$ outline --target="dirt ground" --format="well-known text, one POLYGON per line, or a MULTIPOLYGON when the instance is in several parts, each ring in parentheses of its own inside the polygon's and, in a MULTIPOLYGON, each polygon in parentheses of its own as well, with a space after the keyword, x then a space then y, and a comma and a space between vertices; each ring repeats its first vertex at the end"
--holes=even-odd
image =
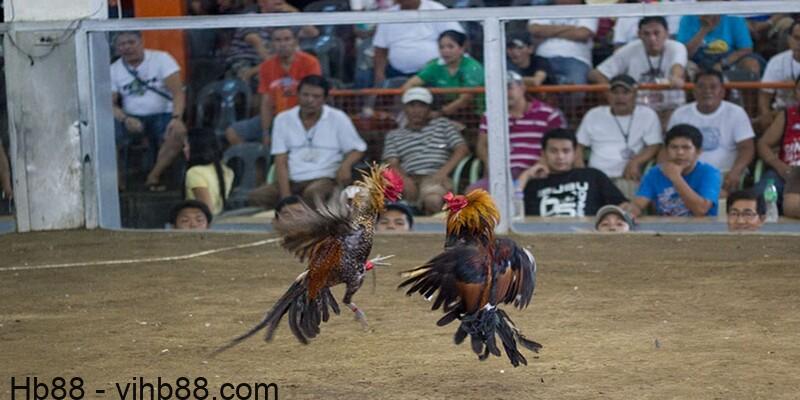
POLYGON ((509 312, 525 335, 545 345, 538 357, 527 351, 530 365, 513 369, 504 357, 479 362, 467 345, 455 346, 452 341, 455 324, 442 328, 434 325, 441 314, 429 311, 429 302, 397 292, 398 272, 418 265, 441 249, 440 235, 412 235, 376 238, 373 254, 396 254, 393 265, 377 271, 377 291, 369 278, 354 300, 365 310, 372 330, 364 333, 348 311, 324 324, 322 334, 307 347, 298 343, 284 324, 270 344, 257 337, 212 359, 209 352, 256 323, 303 267, 275 244, 219 252, 190 260, 8 271, 7 267, 175 256, 254 242, 270 236, 254 234, 219 234, 139 233, 96 231, 1 235, 0 247, 0 398, 11 399, 10 377, 36 376, 45 382, 57 376, 83 378, 87 399, 118 399, 114 383, 126 384, 139 377, 149 382, 205 377, 212 397, 223 383, 276 383, 280 399, 668 399, 797 399, 800 376, 800 236, 658 235, 601 236, 588 234, 516 236, 523 245, 533 246, 540 266, 534 303, 526 310, 509 312))

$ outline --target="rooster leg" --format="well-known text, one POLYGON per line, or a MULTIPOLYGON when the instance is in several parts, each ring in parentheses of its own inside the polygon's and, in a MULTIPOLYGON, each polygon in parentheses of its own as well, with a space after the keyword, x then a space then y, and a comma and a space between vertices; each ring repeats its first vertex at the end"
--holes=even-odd
POLYGON ((359 281, 357 285, 348 285, 346 289, 345 294, 343 298, 343 302, 350 310, 354 312, 356 320, 361 324, 362 328, 367 332, 369 328, 366 318, 365 313, 359 308, 351 301, 353 296, 360 286, 363 281, 359 281))

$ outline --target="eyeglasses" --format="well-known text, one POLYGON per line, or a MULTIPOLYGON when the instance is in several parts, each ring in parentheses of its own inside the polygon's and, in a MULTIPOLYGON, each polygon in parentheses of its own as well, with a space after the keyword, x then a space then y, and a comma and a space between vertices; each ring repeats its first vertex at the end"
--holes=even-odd
POLYGON ((727 217, 730 219, 737 219, 740 217, 746 220, 750 220, 755 218, 759 216, 757 213, 751 210, 747 210, 741 211, 742 212, 735 210, 728 212, 727 217))

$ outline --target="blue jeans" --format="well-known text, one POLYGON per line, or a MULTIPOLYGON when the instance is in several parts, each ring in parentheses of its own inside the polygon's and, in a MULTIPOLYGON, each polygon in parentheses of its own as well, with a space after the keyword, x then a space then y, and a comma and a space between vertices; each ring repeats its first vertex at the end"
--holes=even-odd
POLYGON ((550 65, 550 70, 554 75, 554 79, 557 84, 587 84, 587 76, 591 69, 591 66, 575 58, 569 57, 552 57, 547 59, 550 65))

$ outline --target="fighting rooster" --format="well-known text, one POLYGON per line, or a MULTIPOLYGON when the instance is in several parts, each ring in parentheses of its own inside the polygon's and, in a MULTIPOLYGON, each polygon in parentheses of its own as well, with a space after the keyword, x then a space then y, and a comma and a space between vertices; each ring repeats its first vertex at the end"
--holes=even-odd
POLYGON ((456 319, 462 321, 453 338, 456 344, 461 344, 469 334, 473 350, 482 361, 490 355, 501 356, 495 336, 499 337, 508 358, 515 368, 521 363, 527 365, 527 361, 517 348, 517 343, 535 352, 542 348, 539 343, 526 339, 515 326, 507 314, 496 306, 501 303, 513 303, 515 307, 522 309, 528 306, 532 299, 535 286, 536 265, 532 254, 507 238, 495 238, 494 230, 499 218, 499 214, 489 193, 478 188, 465 195, 454 196, 451 192, 445 196, 445 207, 448 211, 446 227, 447 231, 445 250, 422 266, 402 274, 406 279, 398 287, 411 286, 405 294, 419 293, 433 302, 432 311, 442 307, 445 314, 436 324, 443 327, 456 319))
POLYGON ((274 228, 283 237, 282 246, 296 256, 302 262, 308 261, 308 269, 299 275, 286 292, 266 315, 261 322, 216 352, 221 352, 241 342, 266 327, 265 340, 270 341, 283 316, 288 313, 289 326, 293 334, 301 343, 306 344, 320 332, 320 323, 329 320, 329 307, 334 313, 339 314, 339 307, 329 288, 344 282, 346 289, 343 299, 344 304, 354 312, 358 320, 366 327, 366 316, 352 301, 353 295, 361 288, 366 270, 374 264, 366 260, 371 251, 376 217, 384 208, 384 200, 397 201, 403 189, 402 177, 384 165, 374 165, 356 185, 360 190, 355 191, 350 202, 335 201, 326 205, 318 204, 316 211, 307 207, 300 212, 292 212, 276 221, 274 228))

